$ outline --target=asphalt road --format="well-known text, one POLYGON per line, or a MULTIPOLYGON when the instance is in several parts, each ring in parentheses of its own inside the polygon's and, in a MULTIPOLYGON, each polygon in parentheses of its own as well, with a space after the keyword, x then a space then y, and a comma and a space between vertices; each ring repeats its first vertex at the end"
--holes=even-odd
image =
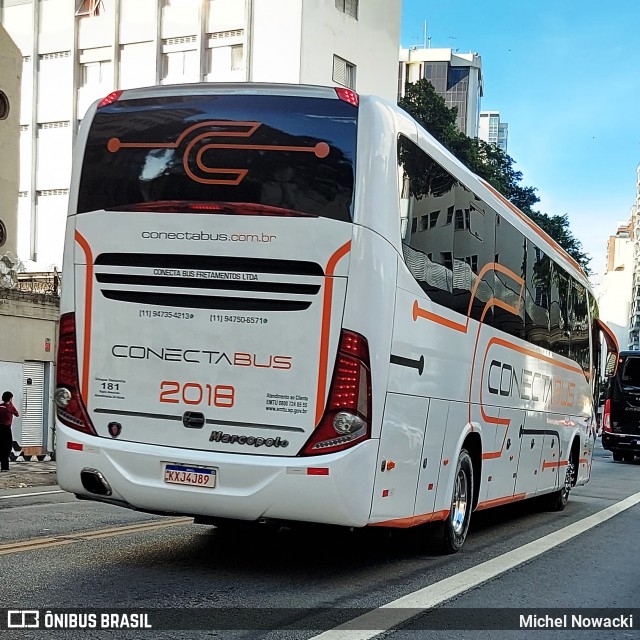
MULTIPOLYGON (((429 551, 428 540, 400 534, 385 535, 377 531, 346 531, 329 527, 276 532, 260 531, 250 535, 230 535, 180 519, 159 518, 96 503, 80 501, 52 486, 0 491, 0 601, 10 608, 109 610, 125 607, 151 611, 163 623, 173 616, 184 631, 143 631, 53 630, 54 637, 155 637, 178 638, 236 637, 249 638, 313 638, 321 632, 390 603, 407 613, 407 603, 442 600, 453 580, 460 583, 454 596, 438 603, 438 610, 455 609, 444 614, 446 625, 494 609, 476 631, 426 630, 432 613, 401 621, 402 628, 382 635, 395 637, 464 638, 487 637, 486 625, 498 626, 502 608, 543 610, 553 606, 581 612, 593 607, 627 610, 640 604, 640 562, 635 548, 640 522, 640 506, 636 505, 537 556, 528 557, 527 545, 574 526, 640 490, 640 458, 633 464, 615 463, 598 445, 590 484, 574 490, 566 510, 560 514, 544 512, 535 501, 474 514, 471 533, 461 554, 441 557, 429 551), (513 568, 506 562, 509 552, 521 558, 513 568), (224 609, 208 619, 212 607, 224 609)), ((491 638, 553 638, 595 640, 640 638, 640 611, 634 629, 609 631, 491 631, 491 638)), ((360 640, 375 636, 378 622, 390 619, 386 611, 373 627, 355 632, 360 640)), ((343 638, 335 630, 327 637, 343 638)))

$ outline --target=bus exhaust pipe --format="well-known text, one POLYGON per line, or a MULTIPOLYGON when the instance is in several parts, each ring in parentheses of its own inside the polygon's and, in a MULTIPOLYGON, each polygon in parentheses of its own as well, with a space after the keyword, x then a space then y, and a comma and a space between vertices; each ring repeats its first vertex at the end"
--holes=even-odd
POLYGON ((85 468, 80 472, 81 481, 84 488, 89 492, 96 495, 107 496, 112 496, 112 490, 109 484, 102 474, 98 470, 90 468, 85 468))

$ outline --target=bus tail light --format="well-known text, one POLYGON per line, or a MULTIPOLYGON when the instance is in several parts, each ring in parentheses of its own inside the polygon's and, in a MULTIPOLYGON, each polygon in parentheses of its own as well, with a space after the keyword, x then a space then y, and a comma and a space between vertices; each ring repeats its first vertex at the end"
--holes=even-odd
POLYGON ((610 399, 607 399, 605 403, 603 414, 602 422, 603 426, 603 431, 608 433, 612 432, 611 424, 610 405, 610 399))
POLYGON ((57 382, 54 398, 58 419, 67 426, 91 435, 96 435, 95 430, 89 417, 81 397, 77 361, 76 335, 75 328, 75 313, 62 314, 60 319, 58 348, 56 372, 57 382))
POLYGON ((342 330, 335 368, 324 414, 319 424, 299 455, 306 456, 337 452, 348 448, 370 437, 371 433, 371 377, 368 344, 364 337, 354 332, 342 330))

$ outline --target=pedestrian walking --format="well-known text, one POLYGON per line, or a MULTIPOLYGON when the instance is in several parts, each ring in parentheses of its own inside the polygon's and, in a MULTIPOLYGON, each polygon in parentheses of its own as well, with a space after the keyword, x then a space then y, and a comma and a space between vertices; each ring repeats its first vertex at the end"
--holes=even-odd
POLYGON ((2 395, 2 403, 0 403, 0 471, 9 471, 9 460, 13 442, 11 425, 14 417, 19 417, 19 413, 12 402, 13 394, 6 390, 2 395))

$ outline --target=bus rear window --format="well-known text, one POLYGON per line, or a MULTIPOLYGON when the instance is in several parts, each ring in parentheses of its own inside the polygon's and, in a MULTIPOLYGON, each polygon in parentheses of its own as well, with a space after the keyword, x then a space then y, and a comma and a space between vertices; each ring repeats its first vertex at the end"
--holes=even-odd
POLYGON ((77 211, 84 212, 106 209, 127 209, 143 211, 167 211, 169 202, 172 210, 190 212, 259 213, 266 215, 303 214, 350 222, 354 190, 357 108, 339 99, 261 95, 194 95, 149 98, 119 101, 98 110, 90 128, 80 180, 77 211))

